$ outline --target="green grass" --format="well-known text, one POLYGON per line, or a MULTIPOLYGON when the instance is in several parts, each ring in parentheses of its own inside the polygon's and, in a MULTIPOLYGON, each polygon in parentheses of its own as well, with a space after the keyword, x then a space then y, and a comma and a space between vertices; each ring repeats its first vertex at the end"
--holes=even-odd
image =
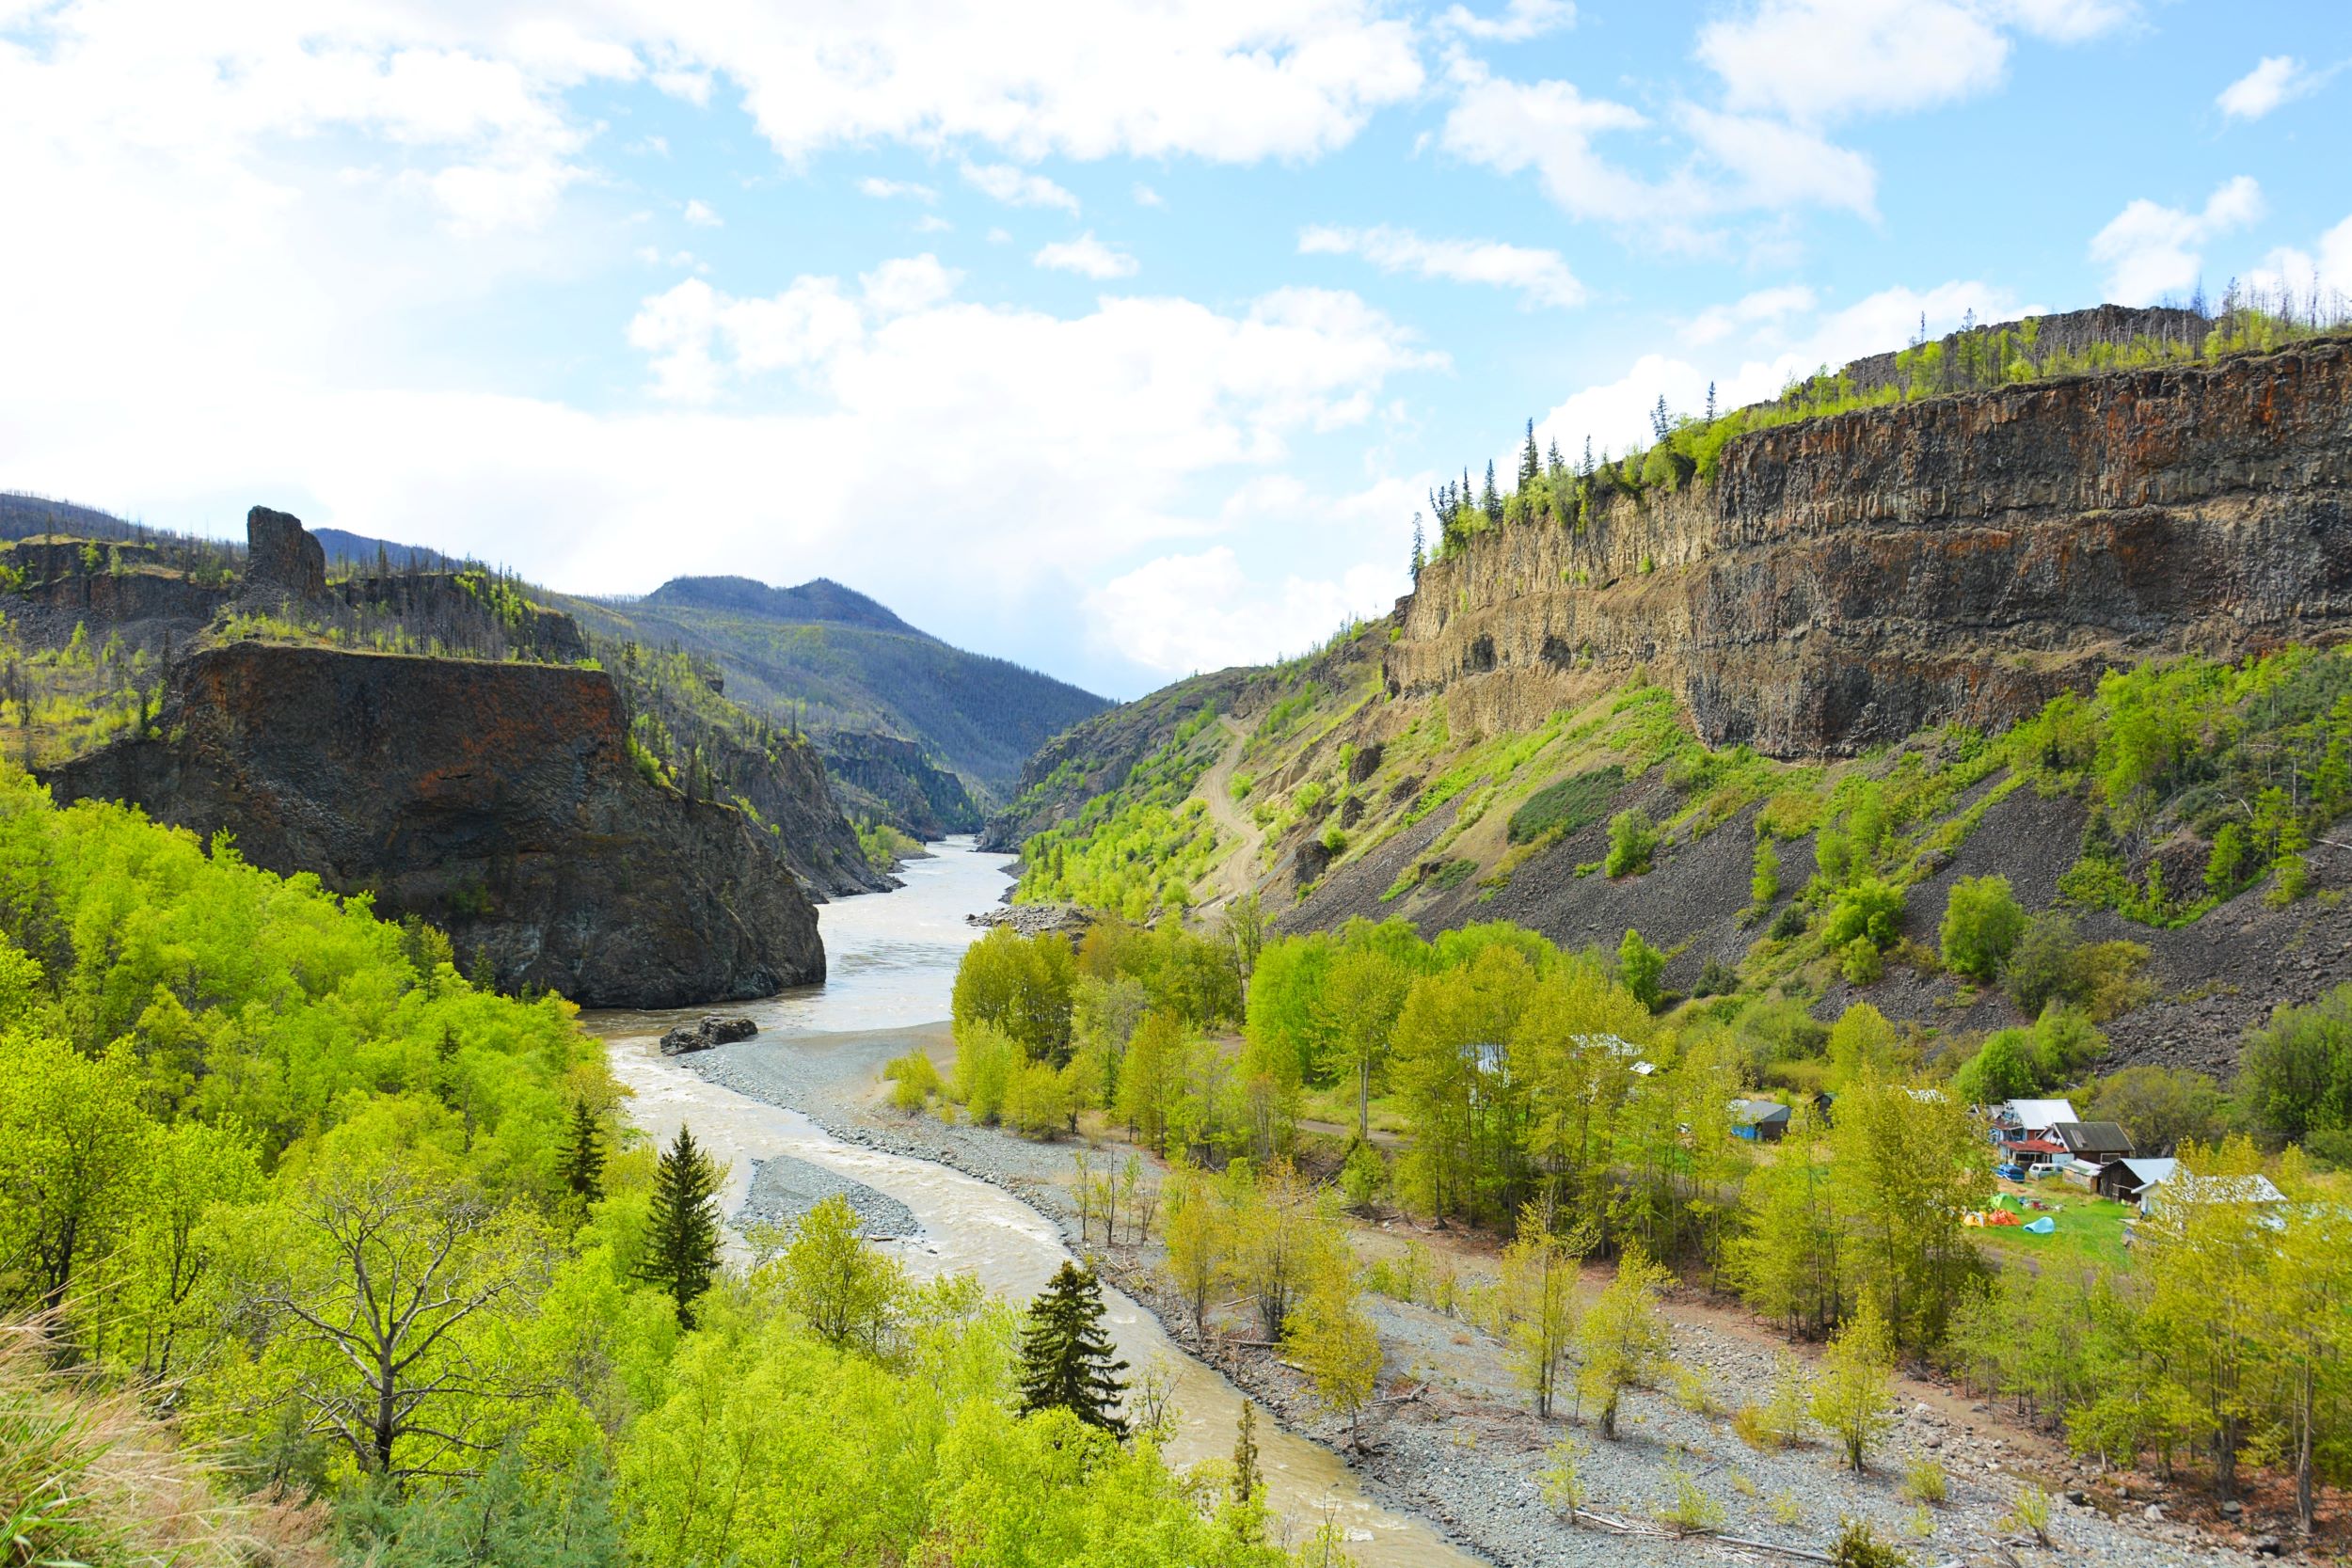
MULTIPOLYGON (((2043 1265, 2055 1262, 2090 1262, 2116 1273, 2129 1272, 2129 1262, 2122 1240, 2126 1218, 2135 1212, 2130 1207, 2064 1184, 2055 1177, 2031 1183, 2029 1195, 2054 1207, 2049 1216, 2058 1222, 2054 1233, 2042 1237, 2016 1227, 1998 1227, 1968 1231, 1969 1236, 1982 1239, 1996 1259, 2026 1259, 2043 1265)), ((2022 1217, 2029 1220, 2044 1216, 2028 1209, 2022 1217)))
POLYGON ((1536 792, 1511 816, 1506 833, 1509 843, 1522 844, 1552 832, 1563 838, 1599 819, 1626 779, 1621 766, 1613 765, 1554 783, 1536 792))

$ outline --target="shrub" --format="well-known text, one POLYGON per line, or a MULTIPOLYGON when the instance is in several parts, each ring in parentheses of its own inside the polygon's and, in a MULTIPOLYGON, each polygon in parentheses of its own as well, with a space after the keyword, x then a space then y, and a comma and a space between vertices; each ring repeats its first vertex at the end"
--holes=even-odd
POLYGON ((1513 844, 1525 843, 1552 833, 1563 838, 1599 819, 1603 810, 1624 783, 1623 768, 1613 765, 1554 783, 1536 792, 1513 814, 1506 830, 1507 840, 1513 844))
POLYGON ((1353 1141, 1340 1173, 1340 1185, 1351 1203, 1359 1209, 1369 1208, 1386 1187, 1388 1176, 1386 1165, 1378 1152, 1370 1143, 1358 1139, 1353 1141))
POLYGON ((1992 1105, 2035 1093, 2042 1085, 2035 1067, 2029 1032, 2023 1029, 2006 1029, 1988 1037, 1974 1055, 1964 1062, 1954 1075, 1953 1089, 1966 1103, 1992 1105))
POLYGON ((1733 1414, 1732 1424, 1736 1435, 1748 1446, 1760 1451, 1773 1451, 1782 1446, 1779 1434, 1773 1430, 1765 1407, 1752 1402, 1740 1404, 1733 1414))
POLYGON ((985 1023, 960 1023, 956 1028, 955 1094, 976 1123, 993 1123, 999 1118, 1015 1065, 1023 1060, 1022 1048, 1001 1030, 985 1023))
POLYGON ((2038 1016, 2050 1000, 2078 998, 2082 979, 2074 957, 2080 945, 2074 921, 2063 913, 2049 911, 2029 920, 2013 947, 2004 971, 2004 982, 2014 1003, 2029 1016, 2038 1016))
POLYGON ((891 1102, 899 1110, 910 1113, 919 1111, 943 1085, 936 1069, 928 1054, 916 1050, 892 1060, 884 1067, 883 1077, 892 1083, 891 1102))
POLYGON ((1740 982, 1737 971, 1718 958, 1711 957, 1706 960, 1692 993, 1697 998, 1734 994, 1738 990, 1740 982))
POLYGON ((2037 1486, 2028 1485, 2018 1494, 2011 1511, 2001 1522, 2003 1528, 2029 1532, 2040 1545, 2046 1548, 2051 1544, 2049 1530, 2053 1504, 2048 1494, 2037 1486))
POLYGON ((1903 1488, 1904 1494, 1920 1504, 1940 1505, 1947 1500, 1948 1494, 1947 1475, 1940 1463, 1931 1459, 1921 1459, 1913 1463, 1907 1472, 1903 1488))
POLYGON ((1807 926, 1807 916, 1800 905, 1792 903, 1782 909, 1768 929, 1768 937, 1779 941, 1791 940, 1804 934, 1807 926))
POLYGON ((1606 874, 1613 878, 1640 874, 1649 870, 1658 836, 1646 814, 1636 809, 1616 814, 1610 821, 1610 843, 1605 863, 1606 874))
POLYGON ((1778 896, 1780 886, 1780 858, 1771 837, 1758 839, 1755 848, 1751 885, 1752 906, 1759 911, 1769 907, 1778 896))
POLYGON ((1768 1512, 1773 1522, 1785 1528, 1793 1528, 1803 1522, 1802 1505, 1791 1492, 1782 1491, 1774 1495, 1768 1504, 1768 1512))
POLYGON ((1068 1084, 1063 1074, 1043 1061, 1024 1061, 1012 1069, 1004 1091, 1001 1115, 1004 1122, 1025 1136, 1042 1140, 1054 1137, 1068 1130, 1073 1108, 1068 1084))
POLYGON ((2025 931, 2026 916, 2014 898, 2007 877, 1989 876, 1958 879, 1951 891, 1938 937, 1943 962, 1954 972, 1990 983, 2025 931))
POLYGON ((1837 1540, 1831 1548, 1830 1560, 1834 1568, 1911 1568, 1911 1557, 1892 1544, 1880 1540, 1867 1521, 1851 1517, 1842 1517, 1837 1540))
POLYGON ((1857 938, 1867 938, 1873 947, 1883 950, 1895 942, 1900 932, 1906 899, 1904 889, 1876 877, 1863 877, 1840 892, 1830 910, 1825 932, 1828 942, 1833 949, 1843 949, 1857 938))
POLYGON ((1725 1521, 1725 1511, 1722 1503, 1704 1491, 1677 1457, 1670 1462, 1668 1471, 1669 1499, 1659 1517, 1680 1536, 1712 1532, 1722 1528, 1725 1521))
POLYGON ((1618 952, 1618 978, 1627 990, 1646 1007, 1655 1010, 1661 997, 1661 979, 1665 961, 1664 955, 1640 936, 1638 930, 1629 927, 1624 934, 1618 952))
POLYGON ((1883 959, 1878 948, 1867 936, 1856 936, 1843 948, 1841 956, 1841 972, 1849 983, 1857 986, 1866 986, 1876 983, 1883 974, 1883 959))

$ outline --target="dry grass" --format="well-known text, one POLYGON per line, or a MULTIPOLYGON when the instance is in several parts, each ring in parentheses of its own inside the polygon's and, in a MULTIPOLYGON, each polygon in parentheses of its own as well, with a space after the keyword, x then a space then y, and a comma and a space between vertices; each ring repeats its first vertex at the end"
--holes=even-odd
POLYGON ((38 1324, 0 1324, 0 1568, 326 1568, 333 1562, 324 1506, 231 1497, 207 1463, 179 1447, 169 1427, 149 1415, 134 1398, 56 1369, 49 1341, 38 1324))

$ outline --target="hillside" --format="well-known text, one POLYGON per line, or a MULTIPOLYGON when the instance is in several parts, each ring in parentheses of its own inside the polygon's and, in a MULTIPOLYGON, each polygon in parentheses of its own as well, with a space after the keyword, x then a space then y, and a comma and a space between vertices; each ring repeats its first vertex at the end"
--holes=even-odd
POLYGON ((1937 928, 1960 878, 2005 875, 2028 912, 2062 915, 2075 951, 2126 940, 2148 950, 2101 1002, 2114 1063, 2160 1060, 2227 1071, 2245 1026, 2352 975, 2352 919, 2340 911, 2352 860, 2327 830, 2350 804, 2352 658, 2325 650, 2352 627, 2352 341, 2308 335, 2270 353, 2143 354, 2146 363, 1864 400, 1850 382, 1798 394, 1788 420, 1745 411, 1588 472, 1532 461, 1506 504, 1445 521, 1442 546, 1397 610, 1307 661, 1196 680, 1096 719, 1041 750, 991 840, 1025 850, 1024 899, 1075 899, 1138 916, 1261 893, 1287 930, 1403 914, 1425 933, 1507 916, 1566 944, 1614 947, 1629 927, 1666 950, 1673 990, 1781 991, 1832 1016, 1858 993, 1955 1048, 2019 1017, 2020 1003, 1941 965, 1937 928), (1873 897, 1892 905, 1868 958, 1850 955, 1849 912, 1873 897))
MULTIPOLYGON (((737 578, 680 578, 634 601, 573 601, 573 611, 602 635, 658 644, 672 642, 718 665, 736 699, 824 738, 834 732, 883 735, 914 742, 962 783, 976 801, 991 806, 1012 796, 1022 764, 1044 740, 1107 705, 1101 698, 1005 660, 970 654, 910 626, 876 601, 823 578, 785 590, 737 578)), ((977 814, 958 826, 977 827, 977 814)))

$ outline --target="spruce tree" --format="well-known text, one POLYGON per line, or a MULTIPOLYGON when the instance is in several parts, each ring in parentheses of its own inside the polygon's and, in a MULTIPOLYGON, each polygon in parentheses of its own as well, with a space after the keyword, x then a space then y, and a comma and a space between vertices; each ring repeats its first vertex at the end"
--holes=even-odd
POLYGON ((1489 522, 1493 524, 1500 524, 1502 515, 1502 499, 1496 484, 1495 465, 1490 458, 1486 472, 1485 486, 1481 496, 1481 505, 1489 522))
POLYGON ((599 1201, 603 1196, 602 1176, 605 1157, 600 1144, 596 1117, 583 1099, 575 1103, 569 1138, 560 1156, 560 1172, 568 1190, 588 1205, 599 1201))
POLYGON ((715 1197, 718 1171, 684 1125, 660 1159, 647 1225, 645 1257, 641 1268, 642 1276, 664 1290, 673 1298, 682 1326, 694 1327, 693 1302, 707 1290, 718 1268, 719 1219, 715 1197))
POLYGON ((1254 1434, 1254 1402, 1246 1399, 1239 1418, 1234 1457, 1233 1497, 1236 1503, 1245 1505, 1251 1501, 1263 1484, 1259 1472, 1259 1453, 1254 1434))
POLYGON ((1526 422, 1525 443, 1520 455, 1519 483, 1522 489, 1541 475, 1541 460, 1534 434, 1534 422, 1531 416, 1526 422))
POLYGON ((1416 513, 1413 522, 1410 569, 1412 580, 1417 584, 1424 563, 1424 534, 1422 515, 1416 513))
POLYGON ((1067 1261, 1030 1307, 1022 1338, 1020 1386, 1023 1413, 1056 1407, 1066 1409, 1087 1423, 1123 1437, 1127 1429, 1116 1407, 1125 1386, 1118 1376, 1129 1364, 1114 1358, 1102 1324, 1104 1310, 1096 1275, 1067 1261))

